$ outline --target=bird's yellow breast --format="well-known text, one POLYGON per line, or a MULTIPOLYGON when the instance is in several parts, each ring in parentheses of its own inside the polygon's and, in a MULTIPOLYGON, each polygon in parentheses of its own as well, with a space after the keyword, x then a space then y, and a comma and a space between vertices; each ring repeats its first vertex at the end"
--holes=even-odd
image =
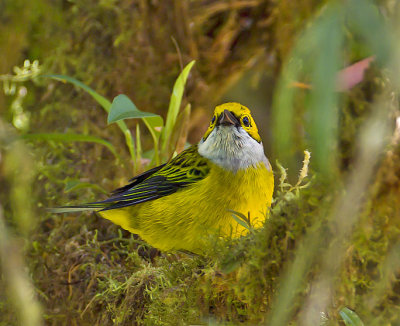
POLYGON ((232 216, 231 210, 238 212, 250 217, 251 225, 256 228, 261 227, 268 214, 267 210, 270 205, 274 186, 273 175, 271 168, 267 168, 264 163, 234 172, 222 168, 217 165, 211 163, 209 173, 205 178, 170 195, 130 207, 100 212, 103 217, 108 219, 133 233, 139 234, 145 241, 162 250, 174 250, 183 249, 199 253, 203 252, 207 242, 208 234, 215 233, 226 236, 238 237, 245 234, 249 231, 238 223, 232 216))

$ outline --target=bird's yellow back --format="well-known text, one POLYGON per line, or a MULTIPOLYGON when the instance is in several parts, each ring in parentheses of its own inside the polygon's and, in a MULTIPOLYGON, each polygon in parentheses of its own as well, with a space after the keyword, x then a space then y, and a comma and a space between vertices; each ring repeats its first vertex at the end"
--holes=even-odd
POLYGON ((238 223, 232 216, 231 210, 250 216, 251 227, 258 228, 262 226, 268 214, 268 209, 271 203, 274 182, 272 171, 262 164, 258 166, 236 172, 227 171, 215 165, 212 165, 208 176, 202 180, 185 189, 168 196, 131 207, 118 210, 102 211, 101 215, 133 233, 140 235, 145 241, 162 250, 170 250, 183 249, 197 253, 203 252, 207 246, 207 234, 216 233, 225 236, 239 237, 246 234, 249 230, 238 223))

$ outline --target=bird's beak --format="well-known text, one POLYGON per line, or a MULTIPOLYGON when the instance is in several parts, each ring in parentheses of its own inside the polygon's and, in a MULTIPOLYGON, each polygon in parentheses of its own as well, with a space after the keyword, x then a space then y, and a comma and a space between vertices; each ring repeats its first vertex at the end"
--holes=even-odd
POLYGON ((233 113, 227 110, 224 110, 220 116, 217 122, 217 125, 227 125, 225 126, 231 125, 236 126, 240 125, 240 123, 233 113))

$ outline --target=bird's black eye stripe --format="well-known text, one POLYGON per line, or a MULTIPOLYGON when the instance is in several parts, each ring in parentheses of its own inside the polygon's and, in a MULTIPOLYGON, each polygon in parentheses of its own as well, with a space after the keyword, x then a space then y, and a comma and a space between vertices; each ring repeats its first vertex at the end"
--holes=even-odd
POLYGON ((249 127, 250 125, 250 121, 248 117, 246 115, 242 120, 243 123, 245 127, 249 127))
POLYGON ((211 125, 212 124, 215 122, 216 118, 214 115, 211 121, 211 125))

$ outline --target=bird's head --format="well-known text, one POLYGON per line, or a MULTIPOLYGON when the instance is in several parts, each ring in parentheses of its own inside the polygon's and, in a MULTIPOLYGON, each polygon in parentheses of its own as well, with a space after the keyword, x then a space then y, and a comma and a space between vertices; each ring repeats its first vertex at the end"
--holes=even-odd
POLYGON ((261 139, 259 135, 258 130, 253 118, 252 118, 250 110, 246 107, 238 103, 226 103, 216 107, 208 129, 203 137, 203 141, 207 141, 206 140, 212 132, 219 133, 222 129, 229 133, 234 133, 235 130, 240 132, 238 136, 242 138, 246 138, 245 132, 246 133, 255 140, 260 143, 261 139))
POLYGON ((226 103, 216 107, 209 126, 207 130, 199 144, 199 153, 219 165, 232 170, 236 170, 249 167, 251 165, 256 165, 263 161, 269 167, 268 159, 265 157, 261 140, 257 127, 251 114, 248 108, 238 103, 226 103))

